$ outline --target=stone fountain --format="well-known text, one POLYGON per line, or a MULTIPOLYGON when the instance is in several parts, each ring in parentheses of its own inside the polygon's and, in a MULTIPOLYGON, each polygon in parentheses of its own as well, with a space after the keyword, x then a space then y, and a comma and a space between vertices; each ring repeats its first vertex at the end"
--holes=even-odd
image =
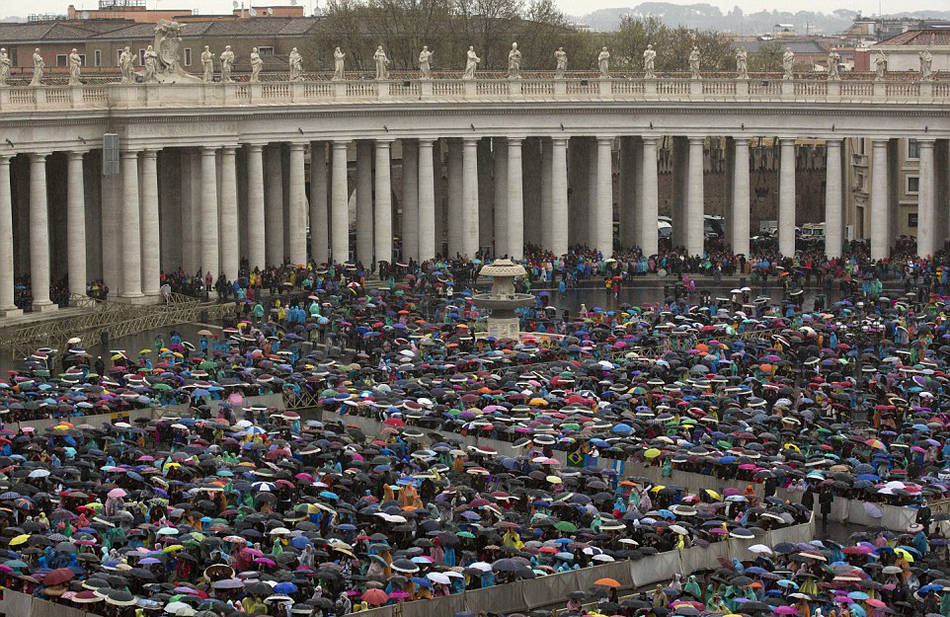
POLYGON ((493 279, 490 293, 475 294, 473 298, 475 304, 480 308, 490 310, 487 327, 489 336, 496 338, 517 338, 519 334, 519 318, 514 312, 518 307, 529 306, 535 302, 535 298, 532 294, 516 293, 514 289, 514 277, 526 276, 526 271, 521 265, 513 263, 510 259, 504 258, 495 261, 482 267, 479 274, 493 279))

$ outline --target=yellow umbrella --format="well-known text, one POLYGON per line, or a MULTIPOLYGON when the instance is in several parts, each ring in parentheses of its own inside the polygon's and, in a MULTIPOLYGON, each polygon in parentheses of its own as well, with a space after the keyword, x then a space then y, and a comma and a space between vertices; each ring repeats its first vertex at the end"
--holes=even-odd
POLYGON ((168 553, 174 552, 180 550, 184 548, 184 546, 180 544, 175 544, 165 547, 163 550, 162 548, 163 552, 168 553))
POLYGON ((657 492, 667 487, 664 486, 666 485, 657 485, 650 489, 651 492, 657 492))
POLYGON ((28 534, 22 534, 16 536, 9 541, 9 546, 15 546, 20 545, 26 542, 31 536, 28 534))
POLYGON ((711 489, 705 489, 705 492, 712 498, 718 501, 722 501, 722 496, 717 492, 711 489))
POLYGON ((653 459, 661 455, 661 451, 656 448, 648 448, 644 453, 644 457, 648 459, 653 459))
POLYGON ((547 481, 552 484, 561 484, 562 482, 561 478, 560 478, 556 476, 550 475, 546 477, 547 481))
POLYGON ((146 348, 139 350, 139 355, 146 355, 152 353, 152 350, 147 348, 146 348))
POLYGON ((908 551, 902 548, 894 548, 894 552, 904 558, 907 562, 913 563, 914 559, 913 555, 908 551))
POLYGON ((532 406, 547 406, 548 402, 542 398, 536 397, 529 400, 528 404, 532 406))
POLYGON ((787 443, 782 447, 787 450, 794 450, 794 451, 799 453, 801 452, 800 448, 796 445, 791 443, 787 443))

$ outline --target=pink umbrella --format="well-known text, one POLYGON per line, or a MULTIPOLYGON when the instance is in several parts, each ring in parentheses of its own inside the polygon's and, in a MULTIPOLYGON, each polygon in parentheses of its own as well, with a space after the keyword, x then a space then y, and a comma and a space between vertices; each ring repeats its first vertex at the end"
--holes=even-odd
POLYGON ((127 495, 126 491, 121 488, 116 488, 111 490, 106 494, 110 498, 121 498, 127 495))
POLYGON ((792 606, 782 605, 783 606, 778 606, 773 610, 774 614, 785 615, 790 615, 800 613, 798 609, 792 606))

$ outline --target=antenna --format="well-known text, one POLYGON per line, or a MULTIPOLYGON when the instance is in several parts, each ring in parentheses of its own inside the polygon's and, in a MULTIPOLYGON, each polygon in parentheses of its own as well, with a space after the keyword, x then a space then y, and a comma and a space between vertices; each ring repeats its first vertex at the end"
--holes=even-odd
POLYGON ((268 15, 273 15, 274 11, 273 7, 268 7, 267 10, 268 15))
POLYGON ((237 9, 239 5, 238 1, 236 0, 232 0, 232 7, 233 9, 237 9))

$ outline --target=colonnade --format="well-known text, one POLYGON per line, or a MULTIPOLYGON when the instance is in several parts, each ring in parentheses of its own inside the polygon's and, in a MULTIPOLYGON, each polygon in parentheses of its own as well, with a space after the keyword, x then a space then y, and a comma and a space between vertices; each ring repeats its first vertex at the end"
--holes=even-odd
MULTIPOLYGON (((570 244, 585 244, 608 256, 615 250, 614 219, 619 218, 619 246, 639 246, 646 255, 658 252, 658 149, 663 135, 509 135, 501 137, 474 134, 451 138, 378 136, 372 139, 232 143, 183 148, 123 147, 118 176, 102 176, 98 220, 90 216, 84 166, 101 153, 77 148, 66 153, 65 250, 70 293, 83 295, 87 280, 102 277, 125 302, 156 302, 161 270, 201 271, 236 279, 242 257, 254 268, 274 264, 358 260, 366 264, 399 259, 428 260, 442 253, 442 229, 449 254, 473 256, 483 248, 520 260, 529 240, 562 255, 570 244), (99 226, 94 235, 101 243, 101 263, 87 268, 87 230, 99 226), (397 210, 394 206, 393 151, 398 148, 402 170, 397 210), (355 241, 351 247, 349 203, 355 191, 355 241), (480 211, 480 194, 491 194, 491 208, 480 211), (616 148, 619 181, 614 195, 614 153, 616 148), (492 224, 479 225, 485 215, 492 216, 492 224)), ((47 172, 48 150, 0 155, 0 315, 14 313, 15 231, 25 228, 16 219, 28 218, 28 264, 35 312, 54 309, 48 291, 51 277, 50 207, 47 172), (12 156, 27 156, 28 189, 13 194, 12 156)), ((690 254, 702 254, 704 241, 703 135, 674 136, 673 205, 674 244, 685 246, 690 254)), ((727 211, 728 241, 735 253, 750 254, 750 136, 738 135, 727 140, 730 179, 727 211)), ((892 240, 893 176, 889 171, 895 153, 888 138, 872 139, 871 246, 874 258, 886 257, 892 240)), ((830 257, 840 255, 843 242, 845 181, 844 137, 826 139, 825 250, 830 257)), ((938 228, 935 140, 920 138, 919 254, 932 255, 944 239, 938 228)), ((782 254, 795 251, 795 137, 779 137, 778 245, 782 254)))

